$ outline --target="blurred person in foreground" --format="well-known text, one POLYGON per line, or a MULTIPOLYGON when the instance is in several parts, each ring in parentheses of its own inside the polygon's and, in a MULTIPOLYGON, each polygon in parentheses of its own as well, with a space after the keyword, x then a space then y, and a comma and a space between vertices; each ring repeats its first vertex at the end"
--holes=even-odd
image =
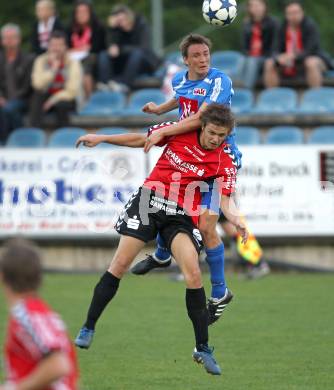
POLYGON ((96 15, 92 3, 89 1, 83 0, 75 1, 71 22, 67 31, 70 51, 69 51, 71 58, 81 61, 84 73, 83 83, 86 100, 89 98, 95 86, 95 80, 97 56, 101 51, 105 49, 105 30, 96 15))
POLYGON ((27 108, 29 98, 31 94, 31 73, 33 61, 33 56, 24 52, 21 48, 21 31, 19 25, 8 23, 1 28, 1 42, 3 50, 0 53, 0 143, 5 141, 9 133, 15 128, 22 127, 23 123, 23 116, 24 112, 27 108))
POLYGON ((49 307, 37 294, 42 281, 42 271, 40 254, 36 247, 26 240, 20 239, 13 239, 4 246, 0 259, 0 282, 9 310, 9 319, 4 352, 5 360, 6 382, 0 386, 0 390, 76 390, 78 375, 76 357, 74 348, 69 338, 64 324, 59 315, 52 311, 49 307))
POLYGON ((31 38, 32 51, 38 55, 42 54, 47 51, 49 39, 53 31, 60 31, 64 30, 59 18, 56 13, 56 9, 55 4, 53 0, 38 0, 35 5, 35 10, 36 20, 33 26, 31 38))
POLYGON ((242 34, 242 41, 243 51, 246 56, 246 61, 244 77, 245 83, 245 87, 250 88, 254 87, 259 76, 262 71, 265 59, 270 57, 273 55, 277 39, 278 25, 278 21, 269 14, 267 0, 248 0, 246 4, 247 14, 243 23, 242 34))
POLYGON ((81 95, 82 71, 80 63, 69 56, 66 41, 66 36, 64 32, 55 31, 51 35, 47 52, 37 57, 33 65, 32 80, 32 84, 34 91, 32 98, 30 110, 30 122, 32 126, 41 127, 44 115, 50 112, 56 113, 56 126, 60 127, 68 125, 69 121, 69 114, 76 109, 76 105, 81 95))
MULTIPOLYGON (((208 180, 215 181, 217 194, 225 215, 236 227, 246 243, 248 233, 235 208, 232 195, 235 187, 236 167, 234 166, 235 158, 225 140, 234 127, 234 118, 228 106, 212 103, 201 114, 202 126, 191 133, 162 139, 158 146, 165 146, 161 156, 144 184, 131 196, 115 225, 115 229, 121 236, 118 247, 109 267, 95 287, 92 300, 88 311, 86 320, 75 341, 76 346, 88 349, 92 342, 97 321, 108 304, 114 297, 119 287, 120 281, 134 259, 147 242, 154 239, 159 232, 179 266, 185 278, 186 290, 186 304, 188 315, 193 324, 196 346, 193 357, 196 362, 203 364, 207 372, 214 375, 221 375, 221 370, 213 356, 213 350, 208 345, 208 336, 209 315, 206 305, 206 298, 199 266, 198 255, 202 246, 202 241, 198 226, 201 199, 200 190, 204 186, 208 189, 208 180)), ((92 148, 102 142, 123 146, 136 147, 144 147, 146 140, 146 134, 133 133, 125 135, 99 135, 91 134, 80 137, 77 142, 77 147, 81 143, 92 148)), ((166 128, 168 124, 152 126, 149 130, 150 133, 166 128)))
POLYGON ((305 75, 308 87, 314 88, 322 86, 323 80, 323 73, 332 65, 330 57, 321 49, 320 37, 317 25, 311 18, 305 15, 301 2, 298 0, 288 0, 285 7, 285 19, 279 28, 277 48, 273 57, 266 60, 264 68, 264 85, 268 88, 276 87, 280 85, 281 77, 288 78, 295 78, 302 75, 305 75))
POLYGON ((110 89, 122 91, 126 91, 133 86, 135 79, 142 74, 152 74, 162 62, 154 52, 151 46, 152 40, 150 28, 145 19, 141 16, 134 13, 131 9, 124 5, 117 5, 112 8, 111 14, 108 20, 107 39, 107 50, 99 54, 98 63, 98 81, 104 85, 108 85, 110 89))

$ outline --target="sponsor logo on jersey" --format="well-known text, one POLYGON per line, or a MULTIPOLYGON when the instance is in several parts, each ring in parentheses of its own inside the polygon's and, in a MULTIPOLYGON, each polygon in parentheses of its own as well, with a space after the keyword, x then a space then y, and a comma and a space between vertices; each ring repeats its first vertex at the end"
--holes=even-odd
POLYGON ((134 218, 129 218, 127 221, 127 226, 129 229, 138 230, 140 223, 140 222, 137 218, 137 216, 132 217, 134 218))
POLYGON ((182 115, 181 113, 180 120, 181 120, 194 114, 198 111, 198 101, 193 99, 186 98, 181 96, 179 100, 179 105, 181 109, 182 115))
POLYGON ((202 169, 198 169, 200 168, 194 164, 192 164, 183 160, 174 152, 169 147, 166 152, 166 157, 174 167, 183 172, 186 173, 189 171, 193 172, 199 176, 203 176, 206 170, 202 169))
POLYGON ((206 91, 207 93, 206 89, 202 88, 194 88, 193 91, 193 95, 207 96, 206 95, 206 91))

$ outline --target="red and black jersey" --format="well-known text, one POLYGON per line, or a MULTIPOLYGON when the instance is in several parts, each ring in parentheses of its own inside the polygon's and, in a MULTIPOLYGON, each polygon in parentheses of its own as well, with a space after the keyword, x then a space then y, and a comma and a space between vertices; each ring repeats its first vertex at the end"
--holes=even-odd
MULTIPOLYGON (((219 147, 213 150, 207 150, 202 148, 199 141, 199 132, 195 131, 190 133, 179 135, 164 139, 158 146, 166 145, 164 150, 151 173, 144 183, 144 186, 151 188, 161 195, 175 202, 193 216, 194 223, 198 223, 198 215, 194 214, 194 210, 199 210, 201 198, 201 192, 206 191, 207 181, 217 178, 219 192, 224 195, 229 195, 234 192, 237 170, 234 158, 228 145, 224 143, 219 147)), ((149 129, 149 135, 156 131, 173 123, 169 122, 154 126, 149 129)))
POLYGON ((78 372, 74 348, 67 334, 65 326, 59 316, 55 313, 38 297, 30 297, 16 304, 11 310, 5 346, 5 360, 6 378, 8 382, 17 383, 32 372, 44 357, 55 351, 62 351, 67 355, 71 365, 71 373, 67 376, 54 383, 43 390, 73 390, 77 389, 77 384, 78 372))

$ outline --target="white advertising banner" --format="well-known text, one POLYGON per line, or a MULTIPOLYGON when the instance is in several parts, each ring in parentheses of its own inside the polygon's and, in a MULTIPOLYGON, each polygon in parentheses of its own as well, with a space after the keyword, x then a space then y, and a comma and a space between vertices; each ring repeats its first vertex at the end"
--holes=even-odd
POLYGON ((116 234, 114 227, 118 215, 128 198, 143 182, 146 176, 146 157, 142 150, 126 148, 102 149, 87 150, 49 149, 38 150, 10 149, 1 149, 0 154, 0 238, 20 234, 37 237, 96 237, 100 234, 112 236, 116 234))
POLYGON ((330 157, 324 162, 324 155, 333 155, 334 149, 328 146, 283 146, 243 147, 243 166, 238 179, 238 191, 241 209, 245 214, 251 227, 256 234, 263 236, 334 236, 334 184, 328 181, 334 176, 326 177, 325 173, 334 168, 334 163, 330 161, 330 157), (323 164, 327 162, 327 169, 323 164))
MULTIPOLYGON (((305 145, 301 146, 290 146, 286 145, 274 146, 261 145, 263 146, 247 146, 240 147, 243 154, 242 163, 243 167, 238 174, 237 197, 241 211, 247 218, 247 222, 254 233, 261 236, 334 236, 334 147, 326 145, 322 146, 305 145)), ((150 167, 152 167, 162 152, 162 148, 155 148, 150 154, 150 167)))

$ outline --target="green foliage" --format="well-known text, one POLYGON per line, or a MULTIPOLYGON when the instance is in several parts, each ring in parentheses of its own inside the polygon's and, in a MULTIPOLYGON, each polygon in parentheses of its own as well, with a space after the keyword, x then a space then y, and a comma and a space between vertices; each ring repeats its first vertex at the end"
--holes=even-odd
MULTIPOLYGON (((202 1, 186 0, 164 0, 164 32, 165 46, 172 49, 177 47, 177 42, 186 34, 192 31, 198 31, 207 35, 214 41, 214 50, 223 49, 240 49, 240 33, 243 19, 245 14, 244 10, 246 0, 238 0, 238 17, 232 25, 226 28, 215 28, 205 23, 201 14, 201 9, 202 1)), ((34 18, 34 8, 31 0, 17 0, 13 2, 3 1, 0 2, 0 26, 10 21, 17 23, 22 27, 26 47, 28 44, 32 22, 34 18)), ((306 13, 314 18, 318 24, 321 32, 323 47, 333 55, 334 53, 334 26, 332 19, 330 10, 332 4, 332 0, 322 0, 317 2, 313 0, 304 0, 306 13)), ((101 21, 105 22, 112 6, 122 1, 95 0, 93 2, 97 13, 101 21)), ((145 0, 129 0, 123 2, 139 12, 145 15, 148 20, 151 20, 151 1, 145 0)), ((70 19, 73 2, 65 0, 56 0, 58 9, 64 23, 67 24, 70 19)), ((268 0, 270 11, 279 18, 283 18, 284 0, 268 0)))

